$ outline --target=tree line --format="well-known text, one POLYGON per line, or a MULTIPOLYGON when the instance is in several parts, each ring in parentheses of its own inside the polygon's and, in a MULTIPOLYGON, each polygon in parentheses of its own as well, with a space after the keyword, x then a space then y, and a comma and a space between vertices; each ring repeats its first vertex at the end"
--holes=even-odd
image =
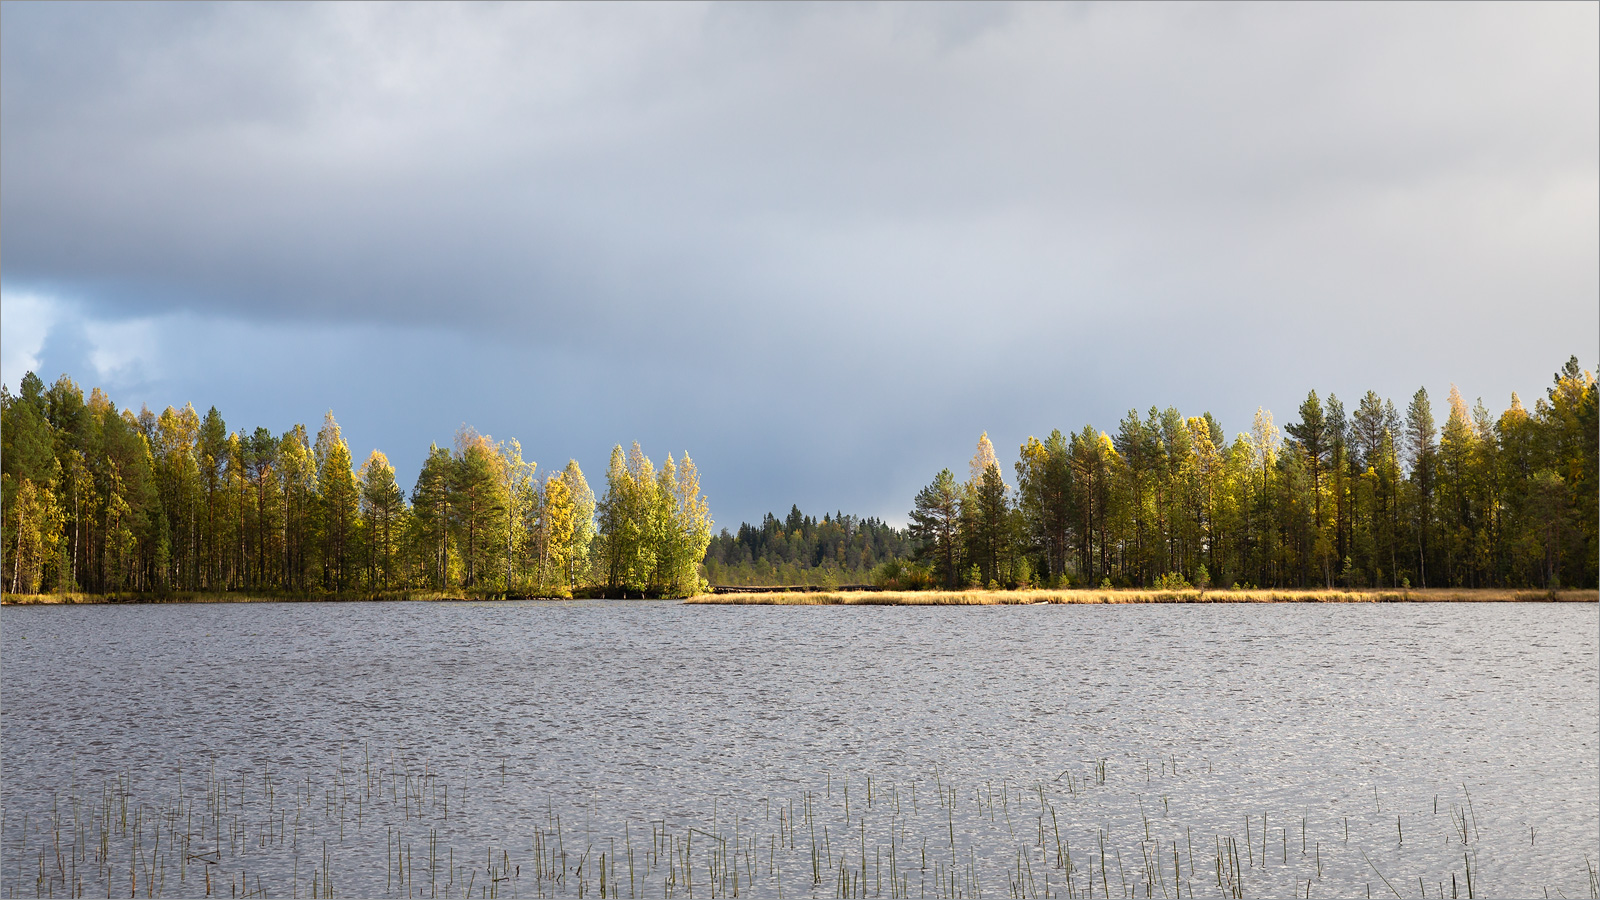
POLYGON ((909 533, 872 517, 863 518, 838 512, 818 519, 804 514, 795 504, 784 520, 767 513, 759 526, 742 522, 736 534, 724 529, 709 543, 704 560, 710 582, 728 585, 803 585, 832 586, 867 583, 873 579, 874 570, 884 562, 909 556, 912 550, 909 533))
POLYGON ((549 596, 596 590, 679 597, 700 591, 705 583, 698 565, 710 540, 712 523, 693 460, 668 458, 658 471, 635 442, 630 453, 614 448, 604 496, 596 499, 576 461, 541 476, 515 440, 500 442, 463 426, 450 449, 433 445, 408 496, 384 454, 375 449, 357 469, 331 410, 314 436, 303 424, 284 432, 229 430, 214 406, 203 417, 190 405, 161 412, 119 410, 98 387, 87 397, 66 374, 48 387, 30 371, 15 396, 0 386, 0 501, 3 505, 3 589, 9 593, 68 592, 255 591, 312 594, 424 589, 549 596))
POLYGON ((1595 378, 1573 358, 1554 375, 1554 383, 1530 411, 1514 393, 1509 407, 1495 417, 1479 401, 1470 407, 1452 385, 1445 422, 1438 427, 1426 389, 1417 390, 1403 413, 1370 390, 1349 409, 1335 396, 1310 392, 1281 434, 1270 412, 1259 408, 1251 430, 1228 440, 1211 414, 1185 418, 1175 409, 1130 411, 1112 434, 1091 427, 1023 442, 1013 484, 1006 483, 986 434, 963 482, 946 469, 916 495, 910 518, 917 564, 886 566, 881 579, 896 586, 1141 586, 1226 585, 1288 587, 1596 587, 1597 578, 1597 392, 1595 378))

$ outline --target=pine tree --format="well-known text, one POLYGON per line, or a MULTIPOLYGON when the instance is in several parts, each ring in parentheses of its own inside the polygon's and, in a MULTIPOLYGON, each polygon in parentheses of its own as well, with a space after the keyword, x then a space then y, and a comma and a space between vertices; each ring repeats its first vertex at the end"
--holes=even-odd
POLYGON ((1382 584, 1384 570, 1388 573, 1389 587, 1400 587, 1402 578, 1400 559, 1402 532, 1401 490, 1403 482, 1403 474, 1394 430, 1386 426, 1381 433, 1373 464, 1369 469, 1373 476, 1374 486, 1376 527, 1379 535, 1377 544, 1379 565, 1384 567, 1377 572, 1376 582, 1382 584))
POLYGON ((1030 436, 1020 449, 1018 462, 1015 467, 1018 478, 1018 503, 1025 530, 1032 543, 1044 551, 1046 575, 1057 579, 1065 575, 1069 553, 1069 533, 1074 517, 1072 505, 1072 468, 1067 439, 1056 429, 1043 443, 1030 436))
POLYGON ((434 444, 423 464, 412 492, 411 502, 417 534, 413 544, 422 560, 428 583, 440 590, 450 587, 451 528, 450 524, 453 513, 452 485, 454 464, 449 451, 434 444))
POLYGON ((367 584, 374 589, 387 590, 397 586, 400 539, 404 532, 405 499, 396 479, 394 469, 381 451, 373 450, 360 469, 359 478, 360 513, 366 538, 363 543, 367 558, 367 584))
POLYGON ((1476 511, 1469 563, 1474 585, 1504 585, 1502 542, 1503 483, 1501 476, 1499 441, 1494 419, 1479 397, 1472 410, 1472 426, 1475 437, 1473 452, 1470 461, 1470 506, 1476 511))
MULTIPOLYGON (((1131 518, 1131 548, 1124 548, 1132 557, 1131 565, 1125 567, 1129 576, 1137 584, 1147 584, 1151 576, 1149 552, 1151 541, 1149 533, 1153 511, 1150 500, 1151 486, 1160 451, 1158 435, 1139 416, 1136 410, 1130 409, 1121 422, 1113 443, 1119 465, 1115 467, 1117 493, 1121 495, 1123 511, 1131 518)), ((1155 419, 1156 411, 1152 406, 1150 418, 1155 419)))
POLYGON ((1478 439, 1470 411, 1456 386, 1452 383, 1449 398, 1450 412, 1440 436, 1437 473, 1438 480, 1440 540, 1445 577, 1452 583, 1465 584, 1471 577, 1469 570, 1476 522, 1472 503, 1476 493, 1474 459, 1478 454, 1478 439))
POLYGON ((1164 557, 1158 564, 1158 571, 1165 573, 1193 573, 1193 564, 1190 549, 1198 540, 1186 505, 1193 503, 1187 476, 1193 467, 1193 447, 1185 421, 1177 408, 1168 406, 1155 421, 1159 452, 1157 458, 1155 489, 1156 528, 1163 539, 1164 557))
POLYGON ((1404 459, 1410 470, 1410 517, 1414 535, 1414 544, 1418 567, 1419 587, 1427 587, 1427 566, 1431 548, 1437 454, 1436 431, 1431 405, 1425 388, 1419 388, 1408 406, 1404 440, 1404 459))
POLYGON ((1600 461, 1597 457, 1597 429, 1600 425, 1600 395, 1594 374, 1582 369, 1575 355, 1554 376, 1554 385, 1547 390, 1547 401, 1541 401, 1541 417, 1548 430, 1552 468, 1565 484, 1568 496, 1565 506, 1570 509, 1573 526, 1567 533, 1558 555, 1572 558, 1572 570, 1561 576, 1572 583, 1594 583, 1597 562, 1600 558, 1600 538, 1597 534, 1597 499, 1600 495, 1600 461))
POLYGON ((1333 505, 1333 534, 1332 549, 1336 561, 1347 560, 1350 550, 1350 521, 1352 465, 1350 455, 1350 428, 1343 405, 1335 394, 1330 394, 1327 403, 1327 428, 1329 443, 1328 473, 1330 494, 1333 505))
POLYGON ((249 567, 249 584, 253 587, 267 587, 275 577, 287 588, 288 571, 281 551, 282 525, 281 502, 287 493, 279 472, 279 443, 265 427, 258 427, 251 436, 246 460, 255 503, 253 526, 255 541, 255 555, 249 567))
POLYGON ((970 466, 972 474, 962 493, 962 531, 967 543, 967 557, 978 565, 982 583, 986 584, 1002 577, 1001 565, 1009 556, 1009 514, 1010 510, 1008 486, 1003 481, 992 444, 984 432, 980 438, 970 466))
POLYGON ((359 514, 360 494, 352 468, 352 457, 331 409, 325 415, 324 423, 318 433, 313 452, 317 467, 318 508, 322 545, 321 551, 324 587, 336 591, 344 591, 351 582, 356 554, 354 545, 359 514))
POLYGON ((1212 423, 1204 418, 1189 418, 1187 422, 1190 438, 1196 487, 1195 519, 1201 542, 1199 552, 1204 555, 1208 572, 1220 572, 1218 554, 1218 536, 1219 505, 1223 498, 1225 469, 1223 456, 1212 438, 1212 423))
POLYGON ((1072 436, 1069 449, 1073 469, 1074 507, 1079 515, 1074 528, 1078 538, 1079 570, 1090 584, 1098 584, 1099 580, 1110 577, 1112 561, 1111 532, 1113 494, 1112 479, 1121 462, 1110 436, 1086 425, 1081 432, 1072 436))
POLYGON ((203 587, 215 590, 222 585, 222 567, 221 552, 224 545, 223 522, 219 520, 219 507, 226 499, 225 471, 228 459, 228 433, 224 420, 216 408, 212 405, 201 423, 197 449, 198 460, 204 492, 205 512, 203 575, 203 587))
POLYGON ((278 445, 278 461, 283 492, 283 588, 305 593, 310 590, 310 572, 315 563, 316 541, 320 519, 316 477, 316 459, 307 430, 303 424, 296 424, 282 436, 278 445))
POLYGON ((1285 425, 1286 431, 1295 438, 1311 476, 1316 519, 1320 526, 1322 490, 1321 475, 1326 466, 1330 443, 1327 424, 1322 405, 1315 390, 1312 390, 1299 408, 1301 423, 1285 425))
POLYGON ((1249 443, 1256 484, 1252 486, 1253 501, 1250 505, 1248 541, 1253 551, 1254 561, 1252 566, 1261 585, 1278 584, 1277 564, 1280 546, 1280 536, 1274 524, 1273 494, 1270 475, 1277 469, 1278 452, 1281 445, 1278 430, 1274 424, 1272 412, 1258 406, 1253 422, 1249 443))
POLYGON ((1287 425, 1286 430, 1294 437, 1304 465, 1309 475, 1312 506, 1312 554, 1323 575, 1324 585, 1332 586, 1331 559, 1333 547, 1326 534, 1322 503, 1325 489, 1324 474, 1330 462, 1332 440, 1327 419, 1316 391, 1312 390, 1299 408, 1300 423, 1287 425))
POLYGON ((15 593, 23 583, 35 584, 39 578, 32 566, 43 565, 42 556, 50 545, 45 531, 46 505, 44 498, 56 469, 53 435, 47 418, 43 382, 30 371, 19 384, 21 395, 0 394, 0 463, 0 488, 7 541, 2 551, 11 577, 3 581, 15 593))
POLYGON ((490 438, 464 426, 457 433, 450 488, 452 516, 451 521, 465 570, 464 587, 481 587, 498 577, 505 549, 505 514, 507 499, 504 488, 507 479, 501 470, 503 462, 499 449, 490 438))
POLYGON ((230 536, 227 569, 227 587, 234 590, 244 587, 246 582, 249 540, 246 527, 251 508, 252 484, 249 472, 250 441, 242 430, 228 435, 226 472, 229 500, 230 536))
POLYGON ((1356 469, 1361 472, 1372 466, 1385 428, 1390 426, 1386 419, 1384 403, 1375 392, 1368 390, 1360 401, 1352 419, 1351 431, 1354 448, 1353 454, 1356 469))
POLYGON ((67 592, 80 590, 86 539, 93 533, 92 522, 86 522, 86 518, 92 519, 96 501, 89 454, 93 448, 93 419, 85 403, 82 391, 70 377, 64 374, 44 394, 46 417, 52 432, 55 456, 59 474, 55 495, 63 515, 63 527, 55 567, 59 570, 52 581, 67 592))
POLYGON ((934 481, 916 495, 914 508, 910 514, 910 535, 919 544, 917 554, 919 558, 932 560, 936 580, 947 588, 958 587, 961 553, 959 489, 949 469, 944 469, 935 477, 934 481))

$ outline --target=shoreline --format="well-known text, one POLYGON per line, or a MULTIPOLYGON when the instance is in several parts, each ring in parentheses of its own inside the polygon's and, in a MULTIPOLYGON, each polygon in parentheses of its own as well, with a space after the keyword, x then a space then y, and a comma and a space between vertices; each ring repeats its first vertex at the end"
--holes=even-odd
POLYGON ((1600 592, 1593 589, 1549 590, 1482 588, 1470 589, 1433 588, 1425 589, 1271 589, 1229 590, 1084 589, 1009 591, 909 591, 782 593, 734 593, 699 595, 683 602, 692 605, 833 605, 898 606, 1077 604, 1241 603, 1381 603, 1410 602, 1600 602, 1600 592))
POLYGON ((488 594, 474 595, 463 592, 415 590, 380 592, 348 592, 341 594, 312 594, 296 595, 242 592, 174 592, 166 594, 118 593, 100 595, 80 593, 15 595, 7 593, 0 597, 0 606, 74 605, 155 605, 225 603, 272 603, 427 602, 495 602, 529 600, 548 601, 566 601, 579 598, 548 596, 488 594))
MULTIPOLYGON (((1236 590, 1072 589, 933 591, 772 591, 768 590, 700 595, 677 601, 685 605, 946 606, 974 606, 1060 604, 1293 603, 1541 602, 1600 603, 1600 591, 1593 589, 1548 590, 1485 588, 1429 588, 1425 589, 1250 589, 1236 590)), ((0 606, 23 606, 238 603, 455 602, 559 601, 639 598, 572 597, 490 594, 474 595, 463 591, 404 591, 298 595, 240 592, 175 592, 163 595, 123 593, 101 595, 77 593, 0 596, 0 606)))

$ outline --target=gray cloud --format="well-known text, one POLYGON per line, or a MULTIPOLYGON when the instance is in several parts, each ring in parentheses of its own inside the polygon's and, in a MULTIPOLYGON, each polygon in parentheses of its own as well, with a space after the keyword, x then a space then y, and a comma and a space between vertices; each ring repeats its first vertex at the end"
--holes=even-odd
MULTIPOLYGON (((327 406, 393 411, 373 425, 387 452, 430 439, 402 420, 435 408, 504 417, 503 436, 547 429, 602 443, 644 430, 710 450, 732 517, 794 502, 896 515, 937 466, 962 462, 985 427, 1003 448, 1051 427, 1110 426, 1129 405, 1211 409, 1240 429, 1258 402, 1287 415, 1307 388, 1400 395, 1457 381, 1469 395, 1534 390, 1569 352, 1594 365, 1600 328, 1600 123, 1593 5, 1357 6, 795 6, 36 6, 7 4, 0 13, 0 218, 6 229, 5 287, 57 296, 98 321, 165 316, 197 335, 269 327, 286 357, 347 356, 346 364, 313 362, 327 406), (448 358, 420 380, 409 354, 448 358), (368 349, 401 334, 407 355, 368 349), (401 410, 386 394, 399 384, 411 393, 401 410)), ((248 403, 253 374, 208 382, 174 374, 152 385, 224 408, 248 403)))

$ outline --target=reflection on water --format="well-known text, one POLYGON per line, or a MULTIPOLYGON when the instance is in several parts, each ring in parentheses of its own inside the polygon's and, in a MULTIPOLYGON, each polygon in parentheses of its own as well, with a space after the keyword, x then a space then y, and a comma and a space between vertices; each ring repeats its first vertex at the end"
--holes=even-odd
POLYGON ((6 608, 0 616, 0 741, 4 895, 138 889, 139 893, 265 892, 367 895, 567 895, 610 892, 776 895, 945 895, 1138 894, 1365 896, 1466 891, 1469 867, 1475 896, 1590 895, 1600 819, 1600 713, 1595 606, 1571 604, 942 607, 690 607, 646 601, 550 604, 237 604, 206 606, 6 608))

